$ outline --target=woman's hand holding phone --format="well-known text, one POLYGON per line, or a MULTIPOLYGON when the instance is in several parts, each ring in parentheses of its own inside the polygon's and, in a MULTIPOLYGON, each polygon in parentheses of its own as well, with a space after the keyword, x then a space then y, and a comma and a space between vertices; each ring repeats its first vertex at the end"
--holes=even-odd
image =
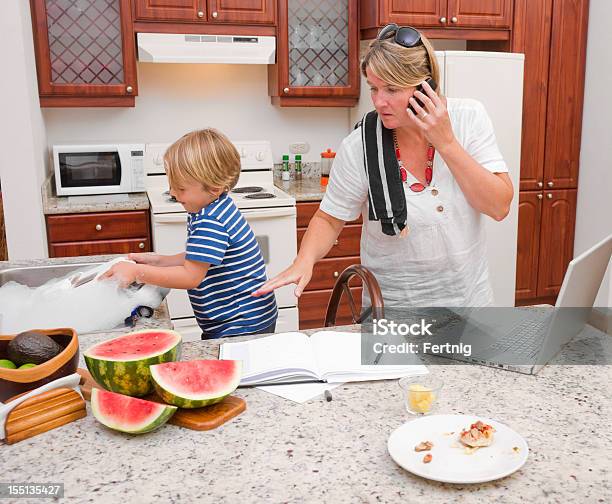
POLYGON ((409 104, 407 109, 407 113, 424 134, 427 139, 434 147, 437 151, 441 153, 448 147, 457 141, 455 138, 446 106, 446 98, 442 98, 437 94, 429 83, 430 80, 436 85, 432 78, 419 85, 409 100, 409 104), (423 91, 418 91, 420 87, 423 91))

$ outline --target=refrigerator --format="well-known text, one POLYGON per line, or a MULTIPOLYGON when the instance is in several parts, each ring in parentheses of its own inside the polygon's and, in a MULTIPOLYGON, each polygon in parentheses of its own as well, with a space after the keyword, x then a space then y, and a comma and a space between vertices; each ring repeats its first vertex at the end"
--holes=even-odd
MULTIPOLYGON (((514 306, 516 273, 518 218, 523 89, 524 55, 516 53, 473 51, 447 51, 435 51, 440 69, 440 88, 443 94, 448 97, 474 98, 482 102, 491 118, 495 131, 497 142, 508 168, 514 189, 514 195, 508 216, 500 223, 484 215, 487 240, 487 255, 490 277, 496 306, 514 306)), ((350 109, 350 129, 367 112, 374 109, 370 96, 368 85, 362 75, 360 100, 356 106, 350 109)))

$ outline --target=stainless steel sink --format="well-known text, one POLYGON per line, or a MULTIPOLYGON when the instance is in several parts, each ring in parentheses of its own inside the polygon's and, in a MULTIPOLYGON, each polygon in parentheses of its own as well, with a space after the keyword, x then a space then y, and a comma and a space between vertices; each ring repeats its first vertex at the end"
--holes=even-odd
POLYGON ((54 265, 19 267, 15 267, 3 270, 0 270, 0 286, 12 281, 31 287, 37 287, 44 284, 50 280, 56 278, 60 278, 67 275, 71 272, 86 267, 93 267, 103 263, 97 262, 92 263, 78 263, 54 265))

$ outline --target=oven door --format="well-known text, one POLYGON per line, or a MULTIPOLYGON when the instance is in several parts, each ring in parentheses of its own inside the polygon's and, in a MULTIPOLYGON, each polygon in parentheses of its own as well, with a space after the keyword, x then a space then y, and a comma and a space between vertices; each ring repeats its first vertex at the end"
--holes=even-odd
MULTIPOLYGON (((258 209, 245 209, 240 211, 249 223, 259 244, 265 261, 268 278, 276 276, 291 265, 297 254, 296 209, 293 205, 292 207, 285 207, 258 209)), ((295 285, 288 285, 275 290, 276 299, 279 308, 292 307, 297 306, 297 299, 294 295, 295 285)))

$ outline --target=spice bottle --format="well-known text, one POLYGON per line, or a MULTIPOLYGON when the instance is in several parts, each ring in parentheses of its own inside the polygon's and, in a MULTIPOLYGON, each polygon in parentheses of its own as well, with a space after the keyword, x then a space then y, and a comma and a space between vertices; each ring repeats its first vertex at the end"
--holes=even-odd
POLYGON ((295 180, 301 180, 302 178, 302 162, 301 155, 296 153, 295 158, 295 162, 294 166, 295 170, 295 180))
POLYGON ((282 156, 282 167, 281 172, 282 180, 285 181, 289 181, 290 179, 289 162, 289 155, 286 154, 282 156))
POLYGON ((329 148, 326 151, 321 153, 321 186, 327 186, 331 169, 336 153, 329 148))

